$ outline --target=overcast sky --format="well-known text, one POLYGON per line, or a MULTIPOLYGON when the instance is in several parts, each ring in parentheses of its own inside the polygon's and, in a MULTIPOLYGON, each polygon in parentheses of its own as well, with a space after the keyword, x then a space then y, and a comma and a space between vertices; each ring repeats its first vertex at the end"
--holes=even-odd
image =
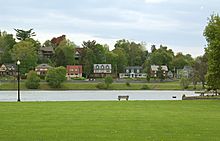
POLYGON ((213 13, 220 13, 220 4, 218 0, 79 0, 17 0, 0 0, 1 11, 0 14, 0 30, 5 30, 9 33, 15 34, 13 28, 25 29, 26 30, 33 28, 37 35, 35 38, 37 39, 42 43, 46 40, 63 34, 67 35, 67 38, 79 45, 81 45, 82 41, 93 40, 93 39, 102 44, 108 44, 112 50, 116 40, 125 38, 126 39, 139 42, 145 42, 148 50, 152 44, 160 45, 161 44, 166 45, 176 52, 180 52, 192 54, 194 56, 203 55, 206 42, 203 36, 203 30, 207 23, 207 18, 213 13))

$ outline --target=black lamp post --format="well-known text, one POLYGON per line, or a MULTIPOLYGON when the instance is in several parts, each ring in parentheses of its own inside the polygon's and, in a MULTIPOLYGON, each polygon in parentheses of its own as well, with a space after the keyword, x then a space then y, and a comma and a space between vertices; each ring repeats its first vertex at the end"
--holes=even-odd
POLYGON ((16 64, 17 64, 18 72, 17 78, 18 82, 18 97, 17 101, 20 102, 20 70, 19 69, 20 63, 19 59, 16 64))

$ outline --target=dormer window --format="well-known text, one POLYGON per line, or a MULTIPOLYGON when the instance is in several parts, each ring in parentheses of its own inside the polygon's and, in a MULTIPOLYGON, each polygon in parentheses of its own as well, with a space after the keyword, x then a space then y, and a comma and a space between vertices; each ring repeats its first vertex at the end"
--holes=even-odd
POLYGON ((109 66, 107 64, 106 69, 109 69, 109 66))
POLYGON ((102 64, 101 69, 104 69, 104 65, 103 66, 102 64))
POLYGON ((96 69, 99 69, 99 67, 100 66, 96 65, 96 69))

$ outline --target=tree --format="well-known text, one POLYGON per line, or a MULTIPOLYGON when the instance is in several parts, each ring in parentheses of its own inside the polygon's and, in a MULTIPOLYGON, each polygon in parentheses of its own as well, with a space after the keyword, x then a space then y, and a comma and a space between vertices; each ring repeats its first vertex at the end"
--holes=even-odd
POLYGON ((220 87, 220 37, 220 18, 218 14, 213 14, 209 19, 208 24, 205 28, 204 32, 204 36, 205 36, 207 42, 207 46, 206 50, 208 61, 207 82, 208 86, 212 88, 213 89, 219 89, 220 87))
POLYGON ((106 78, 105 76, 105 83, 107 87, 108 90, 109 86, 109 85, 113 83, 113 78, 111 76, 107 76, 106 78))
POLYGON ((203 88, 205 88, 205 81, 206 81, 205 77, 207 73, 208 64, 207 63, 208 59, 207 61, 207 55, 205 54, 202 56, 200 56, 196 58, 192 66, 193 68, 193 80, 196 80, 198 83, 199 81, 203 83, 202 84, 203 88))
POLYGON ((160 65, 167 65, 169 69, 170 68, 171 70, 172 66, 171 66, 174 55, 173 51, 171 49, 167 49, 167 47, 165 46, 160 45, 160 48, 158 49, 154 49, 154 51, 150 54, 149 59, 149 60, 151 64, 160 65))
POLYGON ((33 43, 28 41, 21 41, 14 45, 14 46, 11 51, 11 55, 15 63, 18 59, 19 60, 21 61, 20 70, 21 74, 25 74, 26 73, 30 71, 28 70, 33 70, 37 64, 38 56, 37 58, 37 53, 36 51, 33 43))
POLYGON ((53 88, 59 88, 61 87, 61 83, 65 81, 66 79, 66 69, 63 67, 56 67, 58 68, 53 68, 48 70, 46 77, 46 81, 48 82, 49 86, 51 86, 53 88))
POLYGON ((18 29, 14 29, 16 32, 16 38, 19 40, 23 41, 28 38, 30 38, 34 36, 36 36, 35 32, 33 32, 33 29, 26 30, 18 29))
POLYGON ((73 65, 75 61, 74 60, 74 54, 75 54, 74 52, 75 44, 71 42, 70 41, 65 39, 66 40, 64 40, 60 42, 58 47, 55 50, 55 60, 56 66, 60 66, 73 65))
POLYGON ((157 72, 157 77, 161 80, 159 81, 163 81, 165 78, 164 74, 163 73, 162 67, 160 65, 157 72))
POLYGON ((40 85, 40 79, 36 72, 34 71, 30 71, 27 76, 27 81, 25 83, 26 87, 30 89, 37 89, 40 85))
POLYGON ((189 79, 182 77, 180 80, 180 85, 182 89, 187 89, 188 88, 190 83, 189 79))
POLYGON ((7 32, 0 32, 0 52, 1 50, 0 57, 0 64, 5 63, 11 63, 13 62, 10 52, 14 45, 16 44, 15 39, 14 39, 12 34, 7 34, 7 32))
POLYGON ((115 45, 115 49, 121 48, 122 49, 125 51, 126 58, 128 62, 128 65, 131 66, 141 66, 144 62, 146 58, 145 49, 144 44, 132 42, 130 42, 127 40, 124 39, 122 40, 117 41, 115 45))
POLYGON ((117 56, 116 57, 116 63, 117 65, 116 66, 117 72, 124 72, 125 67, 128 65, 128 61, 126 55, 126 53, 123 48, 116 48, 113 50, 113 54, 114 52, 117 56))

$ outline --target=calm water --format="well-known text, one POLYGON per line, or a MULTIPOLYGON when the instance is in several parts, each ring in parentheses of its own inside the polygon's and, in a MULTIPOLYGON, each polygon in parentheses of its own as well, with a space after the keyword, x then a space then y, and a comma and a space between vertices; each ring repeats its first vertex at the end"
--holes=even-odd
MULTIPOLYGON (((21 91, 21 101, 97 101, 101 100, 106 101, 110 101, 119 100, 117 99, 119 95, 127 95, 129 96, 129 100, 182 100, 182 95, 185 94, 186 96, 190 96, 199 95, 194 93, 194 91, 153 91, 145 90, 147 91, 141 90, 142 91, 122 90, 114 90, 110 91, 21 91)), ((0 91, 0 101, 16 101, 17 99, 17 91, 0 91)))

